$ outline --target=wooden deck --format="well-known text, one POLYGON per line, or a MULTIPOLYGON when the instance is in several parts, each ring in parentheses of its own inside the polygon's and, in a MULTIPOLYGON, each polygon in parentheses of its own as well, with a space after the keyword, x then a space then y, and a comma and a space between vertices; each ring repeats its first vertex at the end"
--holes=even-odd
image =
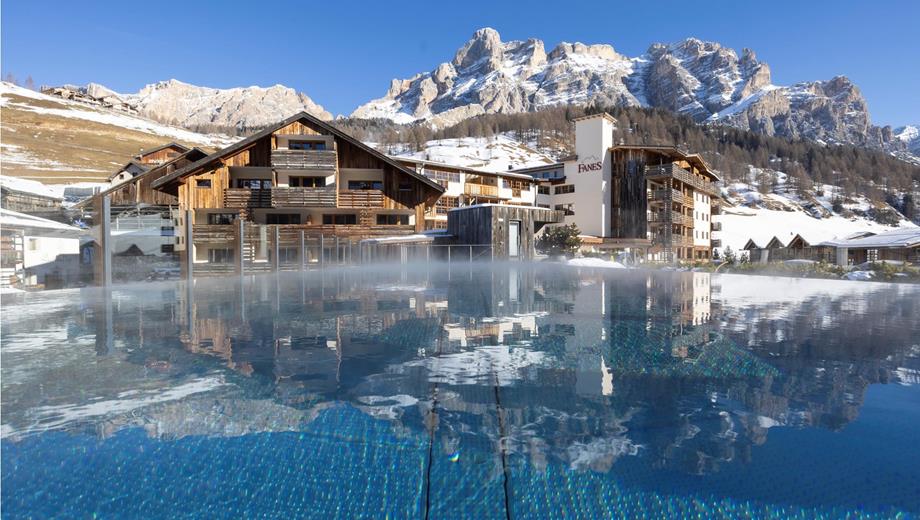
POLYGON ((314 170, 325 171, 330 173, 335 172, 337 165, 337 156, 335 150, 297 150, 275 149, 271 151, 271 163, 272 167, 280 169, 314 170))

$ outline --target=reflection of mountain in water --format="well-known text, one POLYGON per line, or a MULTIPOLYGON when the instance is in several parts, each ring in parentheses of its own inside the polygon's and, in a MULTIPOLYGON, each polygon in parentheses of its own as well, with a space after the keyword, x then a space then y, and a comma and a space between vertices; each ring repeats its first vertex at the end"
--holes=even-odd
POLYGON ((476 462, 493 478, 509 457, 520 455, 539 469, 557 459, 572 468, 607 472, 622 457, 643 458, 656 467, 677 467, 691 473, 708 473, 727 463, 750 459, 752 447, 765 442, 769 428, 779 426, 842 428, 857 417, 869 384, 901 381, 918 370, 916 291, 851 284, 837 294, 803 292, 780 313, 770 300, 719 298, 720 285, 705 273, 549 271, 539 266, 447 271, 434 268, 394 272, 354 273, 345 271, 197 281, 194 288, 170 284, 117 290, 111 299, 90 291, 72 295, 70 306, 48 310, 45 324, 85 348, 7 351, 26 339, 29 321, 4 321, 4 437, 20 435, 50 427, 109 434, 127 426, 141 426, 153 437, 179 438, 190 435, 235 436, 268 431, 296 431, 345 405, 388 423, 405 435, 427 436, 438 453, 462 454, 461 464, 476 462), (200 381, 219 381, 210 387, 167 400, 143 401, 139 393, 166 395, 200 381), (106 404, 96 413, 85 413, 92 399, 106 404))

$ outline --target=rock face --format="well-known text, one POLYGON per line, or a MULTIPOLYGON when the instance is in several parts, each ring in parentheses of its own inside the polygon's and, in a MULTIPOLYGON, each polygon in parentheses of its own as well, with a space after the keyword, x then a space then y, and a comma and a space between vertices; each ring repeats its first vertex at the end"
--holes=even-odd
POLYGON ((534 110, 555 105, 596 103, 664 108, 690 117, 699 122, 719 122, 776 136, 807 138, 832 143, 846 143, 901 150, 906 146, 887 129, 872 126, 865 100, 857 87, 844 76, 786 87, 772 85, 770 67, 758 60, 753 50, 743 49, 740 58, 733 49, 692 38, 673 44, 652 44, 642 56, 630 58, 617 53, 611 45, 587 45, 580 43, 562 43, 547 54, 540 40, 502 42, 497 31, 487 28, 479 30, 459 49, 453 59, 413 78, 393 81, 386 95, 359 107, 351 115, 358 118, 385 118, 401 123, 423 120, 442 127, 481 113, 511 113, 534 110))
MULTIPOLYGON (((325 120, 332 120, 332 115, 304 94, 283 86, 217 89, 192 85, 174 79, 145 86, 137 94, 117 94, 118 97, 142 115, 156 120, 191 128, 199 128, 207 126, 249 128, 265 126, 301 111, 305 111, 325 120)), ((111 90, 99 85, 91 85, 94 91, 114 94, 111 90)))

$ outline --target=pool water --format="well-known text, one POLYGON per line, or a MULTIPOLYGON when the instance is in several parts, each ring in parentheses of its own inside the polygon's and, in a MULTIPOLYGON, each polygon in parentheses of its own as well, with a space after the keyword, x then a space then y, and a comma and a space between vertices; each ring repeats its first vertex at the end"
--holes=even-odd
POLYGON ((4 518, 129 518, 133 517, 330 518, 879 517, 916 517, 920 506, 920 288, 907 285, 676 272, 605 270, 522 264, 463 265, 360 268, 146 284, 4 296, 2 312, 2 514, 4 518))

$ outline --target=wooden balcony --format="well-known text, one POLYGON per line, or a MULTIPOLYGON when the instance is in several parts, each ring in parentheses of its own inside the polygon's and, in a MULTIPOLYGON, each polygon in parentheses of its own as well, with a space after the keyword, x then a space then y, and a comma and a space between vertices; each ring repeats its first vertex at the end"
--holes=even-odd
POLYGON ((472 196, 480 196, 498 198, 499 196, 499 187, 473 183, 464 183, 464 194, 472 196))
POLYGON ((668 163, 668 164, 653 166, 646 166, 645 171, 645 178, 652 180, 657 180, 674 179, 689 185, 695 189, 714 197, 718 196, 719 190, 712 182, 702 180, 688 171, 680 167, 675 163, 668 163))
POLYGON ((384 193, 380 190, 350 190, 344 189, 339 191, 338 198, 338 207, 343 208, 382 208, 384 205, 384 193))
POLYGON ((235 209, 260 208, 268 208, 272 207, 271 190, 253 190, 246 188, 229 188, 224 190, 224 198, 223 207, 235 209))
POLYGON ((682 214, 675 211, 655 211, 649 213, 648 222, 654 224, 675 224, 692 227, 693 225, 693 220, 692 216, 682 214))
POLYGON ((267 208, 306 207, 336 207, 336 195, 334 186, 319 188, 287 187, 277 187, 269 189, 252 190, 245 188, 232 188, 224 190, 224 207, 236 209, 267 208))
POLYGON ((335 172, 337 164, 336 150, 298 150, 276 149, 271 151, 271 163, 273 168, 280 169, 315 170, 326 171, 331 173, 335 172))
POLYGON ((660 188, 658 189, 653 189, 649 191, 649 200, 653 202, 668 202, 677 203, 688 206, 693 206, 693 197, 686 195, 679 190, 672 188, 660 188))
POLYGON ((193 225, 193 238, 196 243, 226 243, 236 241, 236 232, 237 226, 231 224, 226 225, 193 225))
POLYGON ((271 206, 275 208, 304 207, 336 207, 336 195, 334 186, 318 188, 306 187, 277 187, 271 189, 271 206))

